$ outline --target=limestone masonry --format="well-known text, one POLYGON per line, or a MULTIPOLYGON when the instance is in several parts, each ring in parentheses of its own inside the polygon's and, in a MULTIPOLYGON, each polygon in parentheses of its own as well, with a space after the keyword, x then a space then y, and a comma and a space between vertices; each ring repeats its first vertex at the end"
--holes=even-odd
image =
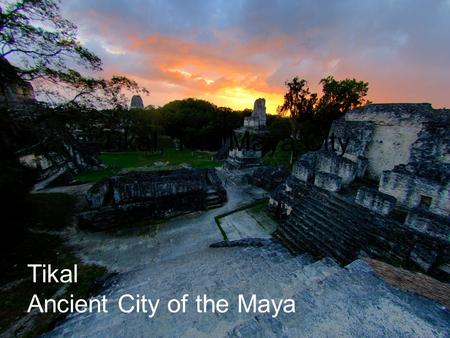
POLYGON ((220 180, 214 170, 202 169, 179 169, 179 170, 148 172, 132 172, 116 175, 98 182, 87 192, 86 197, 88 206, 85 211, 80 214, 80 224, 98 229, 110 228, 119 225, 131 225, 141 221, 159 220, 185 213, 213 208, 220 206, 227 200, 226 192, 220 180))
POLYGON ((243 147, 241 149, 236 145, 230 147, 229 153, 224 165, 228 169, 239 169, 255 167, 261 164, 262 151, 255 146, 258 138, 263 138, 266 133, 266 119, 267 121, 265 102, 265 98, 259 98, 254 103, 254 108, 251 116, 246 117, 244 121, 243 127, 235 130, 234 132, 239 142, 242 142, 243 147), (245 141, 245 137, 249 137, 248 148, 245 141))
POLYGON ((435 274, 448 277, 450 258, 450 110, 432 108, 430 104, 371 104, 348 112, 341 118, 334 122, 330 131, 330 137, 341 140, 335 143, 334 152, 327 143, 318 151, 305 154, 294 163, 291 177, 272 194, 269 206, 280 215, 284 215, 285 221, 277 233, 295 250, 309 249, 320 256, 331 256, 347 262, 359 256, 367 255, 394 261, 398 260, 435 274))

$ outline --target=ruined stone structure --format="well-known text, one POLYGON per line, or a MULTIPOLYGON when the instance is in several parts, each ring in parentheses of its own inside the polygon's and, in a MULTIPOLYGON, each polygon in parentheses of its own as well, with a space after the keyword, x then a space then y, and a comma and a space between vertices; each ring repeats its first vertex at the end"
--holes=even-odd
POLYGON ((262 188, 267 191, 273 191, 279 184, 283 183, 290 173, 288 169, 284 166, 273 166, 265 165, 256 168, 252 173, 248 175, 248 182, 253 185, 262 188))
POLYGON ((158 220, 182 214, 221 206, 227 200, 226 193, 220 180, 214 170, 202 169, 178 169, 180 170, 149 172, 131 172, 106 178, 96 184, 87 192, 86 197, 88 208, 80 214, 80 224, 98 229, 110 228, 120 225, 130 225, 141 221, 158 220))
POLYGON ((396 203, 396 199, 392 196, 382 193, 377 190, 371 188, 363 187, 358 190, 355 200, 356 203, 365 207, 373 211, 382 215, 388 215, 394 210, 396 203))
POLYGON ((83 170, 91 170, 101 168, 102 164, 96 159, 95 154, 83 144, 78 141, 73 132, 67 125, 56 118, 49 116, 48 112, 51 108, 36 100, 32 85, 19 77, 14 67, 5 58, 0 58, 0 110, 5 113, 19 131, 25 130, 29 133, 33 134, 34 138, 30 134, 26 136, 36 143, 32 144, 18 142, 16 154, 22 163, 35 169, 38 176, 35 189, 42 189, 52 184, 67 183, 73 179, 73 175, 83 170))
POLYGON ((0 106, 3 106, 5 104, 9 104, 20 105, 24 103, 31 103, 35 101, 34 90, 30 83, 22 80, 18 75, 14 67, 4 58, 0 56, 0 106))
POLYGON ((47 187, 67 184, 74 180, 74 176, 82 171, 102 169, 105 166, 96 158, 94 153, 76 140, 71 133, 63 129, 58 131, 54 131, 48 130, 50 138, 46 139, 44 143, 40 143, 27 148, 22 149, 16 153, 23 164, 36 169, 38 176, 37 182, 34 189, 39 190, 47 187), (46 149, 58 148, 54 152, 46 149))
POLYGON ((449 270, 450 198, 450 110, 434 110, 430 104, 373 104, 351 111, 333 123, 328 140, 324 144, 321 150, 303 155, 294 164, 292 175, 273 195, 270 203, 273 210, 288 217, 286 221, 279 229, 279 235, 295 249, 307 248, 319 255, 328 255, 347 262, 361 255, 368 255, 393 261, 402 261, 420 268, 425 271, 439 274, 449 270), (354 184, 355 180, 378 182, 378 189, 354 184))
POLYGON ((266 115, 265 99, 264 98, 260 98, 256 100, 255 100, 252 114, 244 119, 244 128, 257 129, 264 129, 266 125, 267 116, 266 115))
POLYGON ((260 165, 261 161, 262 152, 260 148, 261 141, 264 137, 266 133, 266 120, 267 120, 265 104, 265 99, 260 98, 255 101, 253 111, 251 115, 245 118, 243 127, 235 130, 234 133, 240 145, 235 144, 230 147, 227 160, 225 161, 224 166, 227 169, 239 169, 253 167, 260 165))
POLYGON ((142 99, 140 95, 134 95, 131 99, 130 105, 130 109, 144 109, 144 104, 142 99))

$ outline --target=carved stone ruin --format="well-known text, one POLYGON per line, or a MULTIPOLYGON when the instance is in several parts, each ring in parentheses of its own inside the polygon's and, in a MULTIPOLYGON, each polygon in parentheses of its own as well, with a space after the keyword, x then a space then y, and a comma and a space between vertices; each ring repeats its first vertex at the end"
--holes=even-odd
POLYGON ((450 110, 432 108, 430 104, 372 104, 350 111, 333 123, 329 137, 340 140, 332 150, 326 142, 321 150, 303 155, 294 164, 291 176, 271 194, 270 208, 285 219, 277 231, 279 237, 294 250, 308 251, 319 256, 331 256, 343 262, 349 262, 362 254, 415 267, 438 276, 448 276, 450 261, 450 244, 448 238, 450 227, 450 110))
POLYGON ((88 207, 79 215, 80 225, 98 229, 104 229, 122 225, 131 225, 139 222, 164 219, 185 213, 219 207, 227 200, 226 192, 221 181, 214 170, 206 169, 177 169, 179 170, 148 172, 132 172, 116 175, 98 182, 87 192, 86 197, 88 207))
POLYGON ((231 146, 226 160, 223 166, 227 169, 239 169, 255 167, 261 164, 262 151, 259 146, 266 133, 266 122, 267 120, 265 102, 265 98, 260 98, 255 101, 252 114, 244 119, 244 123, 242 127, 234 131, 234 135, 236 136, 239 145, 235 144, 231 146))

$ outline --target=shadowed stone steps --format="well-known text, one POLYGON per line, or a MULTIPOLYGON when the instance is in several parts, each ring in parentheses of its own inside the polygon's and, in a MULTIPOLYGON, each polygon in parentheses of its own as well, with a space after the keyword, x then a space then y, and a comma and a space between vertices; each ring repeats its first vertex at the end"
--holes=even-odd
POLYGON ((375 276, 369 266, 363 261, 357 260, 338 272, 330 275, 319 283, 313 283, 294 296, 298 309, 295 314, 283 314, 274 319, 267 315, 261 315, 238 325, 228 332, 227 337, 377 337, 447 337, 450 324, 450 316, 447 310, 431 301, 411 293, 405 293, 391 287, 375 276))
MULTIPOLYGON (((118 277, 100 294, 106 294, 110 302, 109 313, 72 314, 52 330, 46 337, 181 337, 223 337, 236 334, 246 337, 324 337, 368 336, 367 332, 379 336, 413 336, 410 326, 421 336, 441 336, 443 324, 449 320, 435 303, 413 300, 419 297, 390 289, 380 280, 378 288, 369 283, 373 277, 365 277, 365 271, 358 274, 337 265, 333 260, 325 259, 314 262, 310 255, 293 256, 280 243, 265 239, 247 239, 224 244, 217 248, 210 248, 211 243, 221 242, 222 237, 214 221, 215 216, 231 211, 261 195, 241 185, 227 184, 228 203, 223 208, 177 218, 163 225, 155 237, 113 237, 106 234, 82 234, 88 239, 73 243, 84 245, 83 257, 85 261, 105 263, 119 271, 118 277), (188 305, 187 313, 174 315, 163 309, 152 320, 144 313, 125 314, 120 312, 116 304, 117 299, 125 293, 145 295, 149 298, 161 298, 164 305, 170 298, 179 298, 187 292, 192 296, 205 294, 214 299, 224 298, 230 300, 230 311, 223 314, 199 314, 192 308, 193 304, 188 305), (297 313, 273 318, 259 314, 239 314, 236 310, 238 293, 248 296, 253 293, 259 298, 276 299, 291 297, 295 299, 297 313), (394 305, 375 307, 377 299, 389 299, 391 293, 397 295, 399 301, 394 305), (401 302, 407 304, 400 310, 396 304, 401 302), (400 325, 398 331, 394 330, 394 325, 400 325), (416 329, 417 324, 426 329, 416 329), (392 317, 400 323, 392 323, 392 317), (365 303, 364 292, 369 301, 365 303)), ((70 239, 81 235, 71 234, 70 239)))
POLYGON ((189 314, 176 316, 162 311, 156 319, 150 320, 139 314, 123 315, 113 306, 108 314, 91 314, 86 316, 74 315, 61 327, 55 329, 49 336, 57 336, 69 332, 78 332, 84 336, 93 336, 97 333, 103 336, 123 336, 125 332, 124 322, 116 319, 121 318, 127 321, 127 327, 134 326, 140 327, 142 332, 151 332, 155 336, 179 336, 185 333, 186 327, 192 327, 195 332, 191 336, 207 335, 214 332, 221 336, 236 323, 246 318, 251 318, 253 314, 238 314, 237 309, 237 294, 244 294, 249 296, 254 292, 258 297, 277 298, 290 297, 301 288, 319 281, 336 272, 340 269, 334 261, 328 259, 313 263, 309 256, 291 256, 283 246, 269 240, 264 247, 207 248, 192 255, 166 261, 154 266, 150 264, 128 273, 123 274, 110 290, 108 297, 113 304, 121 294, 144 294, 148 297, 161 297, 165 299, 180 297, 185 293, 193 295, 206 293, 214 299, 223 298, 230 300, 230 311, 222 315, 198 314, 191 308, 189 314), (141 282, 130 287, 130 280, 141 282), (89 327, 99 329, 89 332, 89 327))
POLYGON ((122 273, 108 292, 108 297, 112 303, 122 294, 144 294, 149 298, 162 298, 163 302, 187 293, 191 295, 205 294, 214 299, 224 298, 230 302, 229 312, 222 314, 198 314, 193 307, 188 307, 188 313, 173 315, 163 309, 151 320, 141 313, 123 314, 115 307, 111 307, 108 314, 73 315, 60 326, 45 336, 52 337, 68 335, 75 332, 78 337, 92 337, 105 336, 114 337, 151 335, 165 337, 183 336, 192 337, 228 336, 251 337, 275 337, 372 336, 412 336, 415 332, 424 336, 443 336, 444 328, 450 317, 433 302, 393 289, 372 274, 369 268, 359 260, 343 269, 334 261, 328 258, 313 262, 309 255, 293 256, 279 243, 268 240, 260 240, 263 246, 205 248, 192 254, 161 261, 157 264, 148 264, 127 273, 122 273), (280 314, 278 318, 257 314, 239 314, 237 310, 237 294, 249 296, 254 293, 260 298, 293 298, 296 302, 296 314, 280 314))
POLYGON ((280 201, 289 207, 290 214, 277 230, 276 236, 294 253, 308 252, 318 258, 325 257, 333 257, 343 264, 347 264, 360 256, 367 256, 391 262, 401 262, 407 266, 421 269, 432 274, 438 274, 437 269, 440 265, 445 264, 450 256, 450 246, 448 241, 440 240, 412 230, 390 218, 381 216, 332 193, 323 190, 291 179, 274 194, 275 200, 280 201), (441 261, 435 261, 435 257, 440 257, 441 261), (287 193, 287 185, 291 193, 287 193))

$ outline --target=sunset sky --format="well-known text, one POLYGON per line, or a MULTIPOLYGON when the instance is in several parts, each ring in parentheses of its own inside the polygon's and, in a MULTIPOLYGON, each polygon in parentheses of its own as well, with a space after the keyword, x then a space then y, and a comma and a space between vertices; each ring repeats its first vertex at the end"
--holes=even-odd
POLYGON ((150 96, 143 97, 145 104, 162 105, 172 100, 192 97, 205 99, 219 105, 238 109, 251 108, 256 97, 265 97, 268 113, 275 113, 277 106, 281 104, 285 90, 283 82, 296 76, 307 79, 312 89, 317 89, 318 81, 329 74, 339 79, 352 78, 369 81, 369 99, 375 102, 431 102, 435 108, 450 107, 450 0, 271 0, 202 0, 196 1, 142 0, 62 0, 63 14, 77 24, 83 44, 99 55, 104 61, 104 75, 121 74, 131 77, 151 91, 150 96))

